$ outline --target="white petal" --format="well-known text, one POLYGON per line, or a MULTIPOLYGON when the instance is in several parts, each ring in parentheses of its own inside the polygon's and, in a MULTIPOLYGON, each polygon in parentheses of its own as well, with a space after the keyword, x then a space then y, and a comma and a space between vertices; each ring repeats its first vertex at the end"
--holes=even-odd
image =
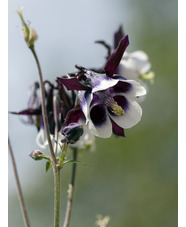
POLYGON ((137 79, 139 75, 147 73, 150 70, 151 66, 151 65, 149 61, 148 56, 145 52, 141 51, 134 51, 136 52, 128 53, 124 54, 119 66, 119 71, 121 75, 122 76, 128 79, 132 79, 137 80, 137 79))
POLYGON ((95 135, 96 136, 103 138, 109 138, 112 134, 112 125, 110 120, 107 114, 107 118, 106 120, 103 124, 99 126, 95 126, 91 120, 89 120, 88 126, 91 133, 95 135))
POLYGON ((95 74, 92 88, 92 93, 94 93, 98 91, 104 90, 117 84, 119 80, 117 79, 113 79, 109 77, 104 74, 97 74, 97 78, 95 78, 96 76, 95 74))
POLYGON ((143 74, 150 70, 151 65, 149 61, 148 55, 144 52, 139 50, 140 51, 136 51, 130 54, 130 58, 135 62, 136 66, 138 69, 141 75, 142 74, 143 74))
POLYGON ((41 128, 36 138, 36 142, 38 146, 42 149, 47 149, 48 147, 48 142, 43 128, 41 128))
POLYGON ((125 80, 125 82, 132 84, 132 89, 124 95, 128 96, 126 97, 140 97, 146 95, 147 92, 146 91, 145 87, 140 84, 139 82, 132 80, 125 80))
POLYGON ((130 57, 133 58, 134 58, 140 61, 147 62, 149 60, 148 57, 148 56, 144 51, 138 50, 139 51, 135 51, 129 54, 130 57))
POLYGON ((119 93, 115 93, 115 95, 121 95, 130 98, 137 98, 138 101, 139 97, 145 96, 147 94, 147 90, 146 89, 140 82, 133 80, 126 80, 123 78, 121 76, 119 80, 122 82, 126 82, 132 85, 132 88, 127 91, 128 92, 122 93, 124 92, 119 93))
POLYGON ((137 80, 137 79, 139 75, 138 69, 134 61, 130 59, 124 60, 126 59, 122 59, 120 62, 119 67, 119 74, 124 77, 124 78, 137 80))
POLYGON ((88 117, 90 104, 92 100, 93 95, 91 94, 93 93, 89 93, 85 91, 78 91, 78 94, 80 105, 84 114, 86 118, 86 124, 88 121, 88 117))
POLYGON ((84 124, 85 123, 84 121, 82 122, 81 120, 77 122, 80 124, 83 124, 83 129, 83 133, 79 140, 75 143, 74 144, 70 144, 71 147, 81 149, 85 148, 87 146, 93 146, 94 144, 95 137, 94 136, 90 131, 88 127, 89 126, 84 124))
POLYGON ((128 103, 128 109, 126 111, 124 116, 118 116, 111 114, 109 114, 111 118, 112 118, 114 122, 124 129, 133 127, 135 125, 140 121, 142 114, 142 110, 139 104, 134 100, 127 99, 128 103))

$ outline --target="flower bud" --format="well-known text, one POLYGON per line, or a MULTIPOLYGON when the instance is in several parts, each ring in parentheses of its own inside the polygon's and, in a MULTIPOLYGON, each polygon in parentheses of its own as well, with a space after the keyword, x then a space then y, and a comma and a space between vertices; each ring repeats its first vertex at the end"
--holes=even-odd
POLYGON ((33 47, 34 46, 34 42, 38 39, 38 36, 36 32, 33 28, 33 27, 29 25, 29 26, 25 23, 22 13, 22 11, 24 7, 21 7, 19 11, 18 10, 16 11, 18 14, 21 20, 22 24, 23 37, 29 48, 33 47))
POLYGON ((30 29, 29 32, 30 30, 29 35, 29 43, 30 45, 34 44, 34 43, 38 38, 38 36, 36 32, 32 26, 30 24, 29 29, 30 29))
POLYGON ((35 160, 39 160, 43 159, 45 155, 39 150, 35 150, 30 154, 28 155, 35 160))
POLYGON ((78 141, 81 136, 82 136, 83 132, 83 126, 77 123, 70 123, 68 126, 64 127, 63 132, 62 130, 62 134, 66 137, 60 142, 64 142, 63 143, 65 142, 68 143, 73 144, 78 141))

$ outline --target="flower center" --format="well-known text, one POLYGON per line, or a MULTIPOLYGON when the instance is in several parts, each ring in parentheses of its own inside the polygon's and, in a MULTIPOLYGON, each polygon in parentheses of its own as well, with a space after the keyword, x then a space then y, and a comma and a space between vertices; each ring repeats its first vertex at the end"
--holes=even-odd
POLYGON ((95 94, 98 100, 97 101, 103 105, 104 105, 109 108, 111 112, 119 116, 124 116, 125 114, 125 112, 121 106, 115 101, 110 92, 109 89, 106 89, 106 90, 95 92, 95 94))
POLYGON ((106 106, 110 108, 113 113, 119 116, 124 116, 125 114, 125 112, 122 107, 117 104, 117 102, 112 98, 114 97, 110 97, 108 98, 107 98, 105 102, 106 106))

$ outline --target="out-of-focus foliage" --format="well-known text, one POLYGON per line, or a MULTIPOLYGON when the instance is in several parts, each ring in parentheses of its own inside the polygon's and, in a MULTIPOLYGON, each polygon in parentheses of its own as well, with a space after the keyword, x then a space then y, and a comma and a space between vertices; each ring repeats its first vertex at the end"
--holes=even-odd
MULTIPOLYGON (((135 226, 142 227, 173 227, 177 226, 177 2, 172 0, 152 0, 148 1, 142 0, 127 0, 119 3, 118 7, 122 7, 128 14, 120 18, 125 30, 129 34, 130 42, 129 52, 139 49, 143 50, 149 55, 152 65, 152 69, 155 73, 155 83, 149 86, 148 94, 145 101, 141 104, 143 109, 143 116, 141 122, 133 128, 126 131, 126 138, 97 139, 96 148, 96 152, 82 152, 79 157, 83 164, 78 164, 77 180, 76 189, 71 222, 71 227, 95 226, 96 214, 108 215, 112 218, 107 226, 122 227, 131 227, 135 226)), ((23 184, 23 189, 28 210, 31 226, 52 226, 53 220, 53 182, 51 170, 45 174, 45 164, 33 162, 27 178, 32 180, 28 185, 23 184)), ((13 227, 17 226, 22 227, 23 223, 19 206, 16 192, 9 195, 9 226, 13 227)), ((68 180, 70 176, 70 164, 63 169, 61 181, 62 189, 62 218, 63 220, 67 194, 68 180)), ((108 8, 108 13, 102 17, 112 17, 112 8, 109 8, 110 1, 104 2, 108 8)), ((84 11, 82 4, 81 7, 77 12, 77 16, 81 17, 81 10, 84 11)), ((96 16, 96 12, 91 12, 90 8, 90 16, 96 16)), ((51 40, 51 48, 55 40, 51 40)), ((20 173, 24 171, 24 169, 19 168, 20 173)), ((62 64, 60 58, 58 64, 62 64)), ((68 24, 68 17, 65 22, 68 24)), ((50 71, 53 66, 50 64, 50 71)), ((118 1, 113 1, 116 5, 118 1)), ((78 39, 76 43, 78 46, 78 39)))

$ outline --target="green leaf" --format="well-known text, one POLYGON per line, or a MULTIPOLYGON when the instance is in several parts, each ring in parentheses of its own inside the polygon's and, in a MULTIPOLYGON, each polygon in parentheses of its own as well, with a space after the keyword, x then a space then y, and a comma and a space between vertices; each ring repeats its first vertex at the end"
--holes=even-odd
POLYGON ((46 171, 47 173, 49 169, 52 165, 51 161, 47 161, 46 164, 46 171))
POLYGON ((62 162, 63 162, 65 158, 66 152, 63 152, 60 158, 62 162))
POLYGON ((80 161, 68 160, 64 161, 63 160, 63 164, 72 163, 80 163, 80 161))

